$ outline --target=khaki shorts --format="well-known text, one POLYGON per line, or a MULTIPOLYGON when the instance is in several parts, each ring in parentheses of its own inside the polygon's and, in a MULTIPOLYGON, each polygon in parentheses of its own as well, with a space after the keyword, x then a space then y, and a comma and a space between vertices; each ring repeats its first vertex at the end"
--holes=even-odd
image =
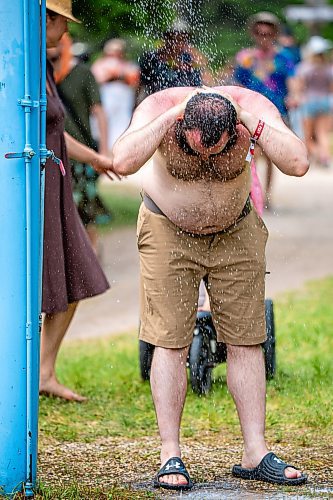
POLYGON ((137 238, 140 257, 141 281, 141 316, 140 339, 157 346, 168 348, 182 348, 191 344, 196 320, 199 284, 202 278, 207 280, 213 319, 219 341, 234 345, 257 345, 266 340, 265 323, 264 294, 265 282, 265 249, 268 232, 263 222, 253 208, 248 215, 227 231, 208 235, 194 235, 183 231, 175 225, 165 216, 153 213, 142 204, 139 213, 137 229, 137 238))

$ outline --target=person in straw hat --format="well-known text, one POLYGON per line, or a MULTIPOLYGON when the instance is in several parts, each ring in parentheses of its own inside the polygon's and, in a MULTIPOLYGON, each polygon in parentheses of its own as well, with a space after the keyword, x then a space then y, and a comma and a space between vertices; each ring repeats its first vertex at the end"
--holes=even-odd
MULTIPOLYGON (((47 63, 47 122, 46 139, 48 149, 53 150, 56 156, 62 160, 63 168, 58 168, 57 164, 49 159, 46 164, 45 175, 45 211, 43 277, 42 290, 42 311, 45 315, 43 323, 41 342, 40 392, 69 400, 82 401, 86 399, 60 383, 56 376, 55 367, 57 355, 62 341, 72 319, 79 300, 102 293, 108 289, 109 285, 92 248, 75 206, 72 193, 72 180, 68 157, 91 164, 97 171, 102 172, 113 169, 110 159, 81 144, 64 131, 64 109, 56 89, 51 64, 47 63)), ((47 0, 46 35, 47 48, 56 47, 59 41, 68 28, 68 21, 81 22, 72 15, 71 0, 47 0)))

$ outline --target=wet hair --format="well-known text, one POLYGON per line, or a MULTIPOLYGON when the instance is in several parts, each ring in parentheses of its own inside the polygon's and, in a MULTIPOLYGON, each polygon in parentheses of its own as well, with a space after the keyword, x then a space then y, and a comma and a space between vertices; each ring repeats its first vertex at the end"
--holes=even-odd
POLYGON ((227 131, 229 136, 229 140, 222 152, 225 152, 236 143, 237 137, 237 132, 236 128, 237 122, 237 114, 235 109, 231 102, 226 98, 219 94, 211 93, 199 93, 191 98, 188 102, 185 109, 184 118, 176 123, 176 136, 178 143, 183 150, 189 154, 198 154, 191 149, 186 140, 185 136, 185 132, 191 130, 199 130, 201 134, 201 142, 203 146, 208 148, 216 145, 219 141, 223 132, 227 131))

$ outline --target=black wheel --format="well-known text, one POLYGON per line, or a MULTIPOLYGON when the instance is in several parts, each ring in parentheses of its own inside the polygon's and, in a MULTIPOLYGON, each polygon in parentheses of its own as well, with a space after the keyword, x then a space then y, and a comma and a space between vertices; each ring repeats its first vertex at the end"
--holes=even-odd
POLYGON ((265 299, 265 309, 266 329, 267 339, 263 345, 264 355, 265 360, 266 378, 270 379, 274 377, 276 370, 276 350, 275 331, 274 314, 273 301, 270 299, 265 299))
POLYGON ((140 373, 143 380, 149 380, 152 361, 154 349, 153 345, 141 340, 139 340, 139 351, 140 373))
POLYGON ((200 331, 195 332, 191 346, 188 359, 190 374, 190 380, 193 391, 199 395, 206 394, 210 391, 212 383, 212 370, 210 342, 207 334, 205 334, 204 329, 196 327, 200 331))

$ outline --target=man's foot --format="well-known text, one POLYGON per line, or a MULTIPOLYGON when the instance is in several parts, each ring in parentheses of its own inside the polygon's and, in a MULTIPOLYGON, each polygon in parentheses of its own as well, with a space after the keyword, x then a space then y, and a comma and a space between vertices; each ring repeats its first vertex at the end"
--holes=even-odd
MULTIPOLYGON (((244 453, 242 461, 242 467, 247 469, 254 468, 259 464, 264 457, 266 455, 269 453, 268 450, 265 452, 253 457, 248 456, 244 453)), ((285 476, 289 479, 300 478, 302 475, 300 471, 292 467, 287 467, 284 472, 285 476)))
POLYGON ((188 490, 192 488, 193 484, 191 480, 188 472, 184 464, 180 458, 176 456, 177 457, 172 457, 164 463, 157 475, 154 481, 154 486, 172 490, 188 490))
POLYGON ((264 455, 260 461, 243 457, 242 465, 235 465, 232 470, 233 475, 240 478, 267 482, 275 484, 296 485, 304 484, 307 480, 307 476, 297 469, 287 464, 282 460, 277 457, 274 453, 269 452, 264 455))
POLYGON ((53 377, 49 379, 41 382, 40 381, 39 394, 49 396, 58 397, 70 401, 83 402, 87 400, 87 398, 76 393, 58 382, 56 378, 53 377))

